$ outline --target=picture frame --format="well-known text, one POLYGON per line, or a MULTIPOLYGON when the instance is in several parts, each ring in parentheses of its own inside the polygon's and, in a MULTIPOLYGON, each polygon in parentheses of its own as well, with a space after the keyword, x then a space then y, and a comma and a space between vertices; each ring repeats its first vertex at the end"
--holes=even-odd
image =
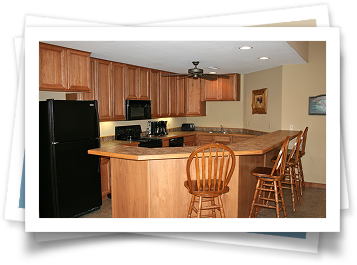
POLYGON ((252 90, 252 114, 267 114, 267 88, 263 88, 263 89, 256 90, 252 90))
POLYGON ((326 94, 322 94, 322 95, 315 96, 313 97, 309 97, 309 115, 326 115, 326 94))

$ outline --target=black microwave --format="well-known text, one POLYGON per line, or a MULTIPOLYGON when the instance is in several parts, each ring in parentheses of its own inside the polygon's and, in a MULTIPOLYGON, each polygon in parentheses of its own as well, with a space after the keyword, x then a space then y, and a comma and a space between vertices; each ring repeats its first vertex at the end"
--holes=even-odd
POLYGON ((149 100, 126 100, 125 105, 126 103, 126 120, 136 120, 151 119, 151 101, 149 100))

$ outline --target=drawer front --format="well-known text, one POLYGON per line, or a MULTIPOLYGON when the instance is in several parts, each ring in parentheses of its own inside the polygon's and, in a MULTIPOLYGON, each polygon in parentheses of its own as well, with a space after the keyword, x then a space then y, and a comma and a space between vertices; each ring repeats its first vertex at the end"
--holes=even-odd
POLYGON ((216 143, 220 143, 227 144, 231 142, 230 136, 214 136, 214 140, 216 143))
POLYGON ((209 142, 213 142, 213 136, 211 135, 198 135, 198 140, 201 141, 209 142))

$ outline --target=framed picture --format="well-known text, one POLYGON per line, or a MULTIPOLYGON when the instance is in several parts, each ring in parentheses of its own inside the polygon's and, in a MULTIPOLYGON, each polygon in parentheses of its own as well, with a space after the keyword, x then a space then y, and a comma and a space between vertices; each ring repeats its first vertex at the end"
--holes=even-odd
POLYGON ((267 88, 262 88, 264 89, 254 90, 252 92, 252 114, 266 114, 267 112, 267 88))
POLYGON ((313 97, 309 97, 309 115, 326 115, 326 95, 324 94, 325 95, 320 95, 313 97))

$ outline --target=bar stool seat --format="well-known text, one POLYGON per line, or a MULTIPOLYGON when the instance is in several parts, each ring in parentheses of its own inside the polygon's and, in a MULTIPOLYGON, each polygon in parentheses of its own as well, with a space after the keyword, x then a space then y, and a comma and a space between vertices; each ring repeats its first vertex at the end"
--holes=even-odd
POLYGON ((284 217, 287 217, 281 182, 284 176, 284 171, 286 160, 289 141, 289 137, 287 137, 284 142, 280 150, 273 168, 263 167, 257 167, 251 171, 251 174, 257 178, 257 182, 249 215, 249 218, 257 217, 259 207, 275 209, 277 218, 280 218, 280 211, 283 210, 284 217), (274 202, 275 206, 269 205, 269 202, 274 202), (274 198, 271 198, 272 193, 274 193, 274 198))
POLYGON ((225 216, 221 195, 229 192, 228 184, 234 171, 236 162, 234 153, 231 149, 224 145, 216 143, 212 143, 200 147, 193 151, 187 161, 187 181, 184 182, 184 186, 188 189, 189 193, 192 194, 187 217, 191 219, 193 210, 197 214, 196 218, 207 217, 216 217, 216 210, 220 211, 220 215, 223 219, 225 216), (208 215, 203 215, 202 212, 208 210, 208 215), (197 207, 194 205, 198 203, 197 207))

